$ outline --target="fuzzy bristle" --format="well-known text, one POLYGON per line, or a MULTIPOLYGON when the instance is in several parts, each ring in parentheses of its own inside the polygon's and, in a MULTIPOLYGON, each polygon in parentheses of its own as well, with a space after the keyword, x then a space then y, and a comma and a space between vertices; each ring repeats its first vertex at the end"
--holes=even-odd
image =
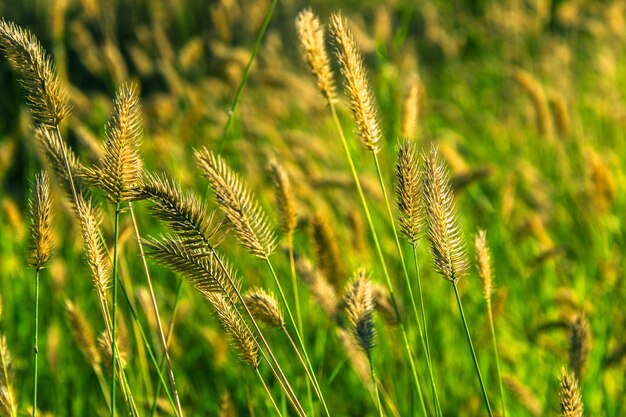
POLYGON ((25 91, 26 100, 37 125, 41 125, 54 128, 71 113, 67 94, 53 62, 36 37, 28 31, 11 22, 0 19, 0 49, 6 56, 13 70, 17 73, 19 80, 25 91))
POLYGON ((438 160, 436 148, 433 148, 429 155, 424 155, 424 171, 422 177, 423 206, 426 214, 425 219, 436 271, 444 278, 456 283, 467 271, 468 267, 461 232, 457 223, 457 217, 451 189, 449 179, 443 167, 438 160))
POLYGON ((98 165, 85 171, 85 176, 94 184, 104 192, 109 201, 116 203, 138 199, 141 195, 142 175, 142 164, 140 150, 143 126, 138 88, 131 83, 122 85, 117 94, 115 101, 115 107, 111 120, 107 123, 106 136, 103 146, 103 152, 98 165))
POLYGON ((237 174, 236 175, 221 157, 204 148, 196 153, 196 158, 215 195, 217 202, 230 222, 240 242, 249 252, 258 257, 264 259, 270 256, 275 247, 275 236, 274 231, 266 215, 259 205, 251 191, 245 186, 237 174))
POLYGON ((87 262, 90 268, 94 285, 100 294, 105 294, 110 282, 110 271, 107 254, 100 239, 100 232, 101 214, 96 208, 91 201, 86 200, 79 195, 77 206, 77 211, 82 233, 84 249, 87 262))
POLYGON ((242 319, 234 310, 225 297, 219 294, 213 293, 206 296, 213 306, 217 316, 225 329, 243 361, 254 368, 258 368, 260 361, 258 354, 258 347, 255 337, 242 319))
POLYGON ((587 365, 591 342, 591 334, 590 334, 588 321, 584 313, 578 313, 574 321, 571 325, 569 341, 569 362, 570 368, 573 372, 577 380, 581 380, 585 373, 587 365))
POLYGON ((336 50, 336 54, 344 80, 346 93, 349 97, 349 104, 357 127, 357 131, 362 142, 367 149, 375 153, 379 151, 378 143, 382 137, 370 87, 367 78, 367 74, 360 51, 348 26, 348 22, 339 14, 331 15, 330 31, 336 50))
POLYGON ((576 377, 571 373, 563 369, 561 373, 560 382, 560 397, 561 417, 582 417, 584 410, 581 395, 576 377))
POLYGON ((52 239, 53 235, 52 220, 53 215, 52 208, 52 199, 50 191, 49 178, 45 172, 40 172, 35 178, 33 195, 30 203, 31 211, 31 248, 29 254, 29 265, 38 270, 45 267, 50 257, 52 249, 52 239))
POLYGON ((309 9, 305 9, 299 13, 296 19, 296 26, 301 46, 304 59, 309 66, 312 73, 316 79, 318 87, 326 99, 331 102, 334 100, 335 90, 332 71, 330 65, 330 61, 326 49, 324 39, 324 29, 317 16, 309 9))
POLYGON ((273 294, 267 292, 260 288, 256 288, 248 291, 244 297, 244 301, 255 319, 272 327, 283 328, 285 323, 283 315, 273 294))
POLYGON ((486 239, 486 232, 483 230, 479 230, 475 237, 475 247, 478 271, 483 285, 483 292, 488 304, 491 304, 491 296, 493 287, 492 276, 490 251, 486 239))
POLYGON ((276 205, 279 213, 280 226, 284 233, 288 234, 293 232, 297 225, 297 217, 295 196, 292 189, 290 179, 282 165, 275 159, 270 162, 270 167, 274 184, 275 190, 276 205))
POLYGON ((94 367, 101 363, 101 358, 100 353, 95 343, 96 339, 94 335, 93 330, 85 318, 81 310, 73 303, 66 298, 65 305, 69 326, 74 339, 89 362, 94 367))
POLYGON ((357 342, 362 349, 367 353, 371 352, 375 343, 375 329, 373 319, 374 307, 371 284, 364 269, 360 269, 356 274, 351 283, 349 283, 344 296, 344 302, 346 306, 346 313, 351 325, 352 331, 357 342))
POLYGON ((398 147, 398 158, 396 166, 396 201, 399 212, 399 220, 401 231, 413 246, 418 242, 421 225, 420 185, 419 176, 419 169, 417 163, 413 146, 407 139, 398 147))

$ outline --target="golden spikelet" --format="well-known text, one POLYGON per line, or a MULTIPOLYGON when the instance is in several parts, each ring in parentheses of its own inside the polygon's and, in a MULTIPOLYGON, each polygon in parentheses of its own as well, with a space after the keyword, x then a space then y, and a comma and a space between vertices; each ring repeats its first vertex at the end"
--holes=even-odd
POLYGON ((50 191, 49 178, 47 174, 42 171, 35 177, 34 192, 30 203, 32 224, 31 227, 31 248, 29 252, 29 265, 38 270, 44 268, 50 257, 52 249, 52 239, 53 235, 52 220, 53 215, 52 208, 52 199, 50 191))
POLYGON ((6 56, 12 68, 17 74, 20 82, 24 88, 27 103, 30 109, 36 124, 53 128, 59 125, 70 113, 67 94, 53 62, 36 37, 26 30, 11 22, 0 19, 0 49, 6 56))
POLYGON ((409 79, 403 104, 403 109, 401 131, 401 137, 409 139, 414 138, 416 134, 416 126, 419 115, 420 93, 420 80, 416 73, 409 79))
POLYGON ((115 108, 111 120, 107 123, 106 136, 103 146, 103 153, 97 166, 86 170, 85 174, 88 179, 104 192, 107 198, 113 203, 138 199, 141 195, 142 173, 142 165, 140 151, 142 131, 142 120, 139 95, 136 85, 130 83, 122 85, 117 94, 115 101, 115 108))
POLYGON ((557 133, 562 137, 566 137, 570 134, 571 128, 571 123, 568 109, 566 101, 564 97, 561 94, 553 93, 550 98, 551 107, 554 115, 554 119, 556 127, 557 133))
POLYGON ((504 374, 506 375, 502 375, 503 382, 511 392, 530 413, 533 417, 540 417, 543 413, 543 406, 535 394, 525 385, 514 376, 504 374))
POLYGON ((12 417, 17 417, 17 407, 13 389, 13 376, 12 359, 7 346, 5 337, 0 335, 0 411, 3 416, 12 417))
POLYGON ((577 380, 573 373, 569 372, 562 368, 560 380, 560 389, 559 393, 560 399, 561 417, 582 417, 584 410, 580 391, 577 380))
POLYGON ((313 246, 315 250, 319 267, 322 272, 330 284, 334 287, 337 292, 341 291, 346 279, 346 273, 340 249, 334 232, 328 221, 322 215, 318 214, 313 217, 311 224, 311 235, 313 246))
POLYGON ((491 298, 493 286, 491 266, 491 262, 490 251, 486 239, 486 233, 484 230, 480 230, 475 237, 475 249, 477 260, 477 265, 479 273, 483 286, 483 293, 488 304, 491 304, 491 298))
POLYGON ((400 225, 400 229, 412 245, 416 245, 419 238, 421 219, 420 189, 419 170, 415 156, 414 148, 407 139, 398 147, 398 158, 396 166, 396 203, 400 213, 398 218, 400 225))
POLYGON ((201 198, 191 191, 183 192, 179 183, 166 175, 148 175, 144 180, 143 191, 143 197, 150 199, 154 204, 150 207, 156 217, 169 225, 172 230, 185 244, 186 248, 196 251, 207 251, 218 246, 221 240, 220 231, 221 222, 214 221, 214 212, 208 212, 201 198))
POLYGON ((324 40, 324 29, 316 15, 309 9, 305 9, 299 13, 296 19, 296 26, 302 50, 303 57, 309 66, 312 73, 316 80, 319 89, 326 99, 330 102, 334 101, 335 91, 333 76, 324 40))
POLYGON ((360 51, 348 26, 348 22, 339 14, 331 15, 330 31, 336 49, 336 53, 345 82, 345 87, 349 100, 350 107, 362 142, 367 149, 375 153, 379 150, 378 142, 381 138, 381 133, 374 105, 371 90, 367 78, 367 74, 360 51))
POLYGON ((270 167, 275 188, 275 193, 276 203, 279 214, 280 222, 280 226, 284 233, 289 234, 293 232, 297 225, 297 217, 295 196, 294 196, 289 177, 281 164, 274 158, 270 163, 270 167))
POLYGON ((346 306, 346 313, 351 325, 352 332, 358 344, 365 352, 369 354, 373 348, 375 343, 375 329, 373 320, 374 306, 371 285, 364 268, 357 271, 351 283, 348 284, 344 297, 344 302, 346 306))
POLYGON ((204 148, 195 154, 199 165, 208 181, 211 188, 215 194, 217 202, 230 222, 240 242, 250 253, 262 259, 269 257, 275 248, 275 235, 266 215, 259 205, 251 191, 244 185, 238 175, 234 173, 221 157, 204 148))
MULTIPOLYGON (((109 335, 105 330, 97 337, 99 352, 104 363, 111 363, 112 359, 112 352, 111 339, 109 335)), ((128 357, 128 351, 124 339, 120 333, 121 327, 118 325, 118 331, 116 347, 117 353, 117 361, 121 369, 126 368, 128 357)), ((108 366, 106 369, 109 370, 108 366)))
POLYGON ((110 270, 106 252, 101 242, 99 229, 101 221, 101 215, 91 201, 85 200, 80 194, 77 204, 77 212, 81 228, 86 259, 92 274, 92 278, 95 287, 101 296, 105 294, 110 282, 110 270))
POLYGON ((335 319, 337 314, 338 304, 337 292, 334 287, 330 285, 319 269, 315 268, 311 262, 303 256, 297 256, 295 265, 298 275, 305 283, 312 295, 329 318, 335 319))
POLYGON ((285 323, 283 315, 273 294, 267 292, 260 288, 256 288, 248 291, 244 297, 244 301, 255 319, 272 327, 283 328, 285 323))
POLYGON ((242 360, 254 368, 258 368, 260 361, 258 354, 258 349, 255 337, 251 332, 243 320, 240 315, 236 314, 232 307, 225 297, 219 294, 213 293, 206 296, 213 306, 217 316, 230 338, 234 346, 238 352, 242 360))
POLYGON ((569 365, 577 380, 581 380, 586 370, 589 354, 591 342, 591 335, 589 331, 589 325, 585 314, 581 312, 582 313, 578 313, 573 323, 571 324, 569 340, 569 365))
POLYGON ((543 86, 529 73, 521 69, 517 69, 512 72, 513 79, 524 91, 530 99, 533 105, 536 117, 536 121, 538 132, 542 135, 549 138, 553 136, 553 124, 549 106, 543 86))
POLYGON ((438 161, 437 150, 433 147, 429 155, 424 155, 424 171, 422 177, 422 183, 423 205, 425 210, 427 230, 436 270, 441 276, 450 281, 457 282, 467 271, 468 267, 461 232, 457 223, 456 210, 448 177, 443 167, 438 161))
POLYGON ((81 310, 73 303, 69 299, 65 299, 65 307, 69 326, 73 337, 90 364, 95 368, 101 361, 100 353, 95 343, 96 339, 94 335, 93 330, 85 318, 81 310))

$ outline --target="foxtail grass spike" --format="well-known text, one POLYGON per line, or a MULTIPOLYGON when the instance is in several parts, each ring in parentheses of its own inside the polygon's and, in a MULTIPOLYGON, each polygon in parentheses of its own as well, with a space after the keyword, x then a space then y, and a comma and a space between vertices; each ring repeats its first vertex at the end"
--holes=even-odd
POLYGON ((101 215, 91 201, 88 201, 79 196, 77 207, 77 211, 82 233, 85 253, 87 263, 91 271, 94 285, 96 289, 101 295, 105 294, 111 280, 110 273, 110 268, 106 251, 101 242, 99 229, 101 221, 101 215))
POLYGON ((364 269, 360 269, 356 274, 352 282, 348 284, 344 298, 344 302, 346 306, 346 313, 350 322, 352 331, 355 338, 360 347, 369 355, 375 344, 375 329, 373 320, 374 306, 371 284, 364 269))
POLYGON ((398 147, 398 158, 396 168, 396 179, 397 183, 396 188, 396 202, 399 212, 399 217, 400 229, 412 245, 416 244, 419 238, 421 225, 420 179, 418 167, 414 149, 410 141, 406 140, 398 147))
POLYGON ((576 377, 570 372, 563 369, 561 373, 560 382, 560 397, 561 417, 583 417, 584 409, 578 383, 576 377))
POLYGON ((52 220, 53 215, 52 208, 52 199, 50 189, 50 183, 48 175, 44 172, 40 172, 35 178, 34 191, 30 204, 31 210, 31 246, 28 259, 30 266, 38 270, 45 267, 50 257, 52 249, 52 239, 53 235, 52 220))
POLYGON ((285 326, 285 320, 277 301, 273 294, 267 292, 259 287, 248 291, 244 296, 244 301, 255 319, 271 327, 282 328, 285 326))
POLYGON ((281 164, 275 159, 270 162, 270 167, 275 188, 276 207, 279 213, 280 227, 284 233, 288 234, 293 233, 297 225, 297 218, 296 203, 289 177, 281 164))

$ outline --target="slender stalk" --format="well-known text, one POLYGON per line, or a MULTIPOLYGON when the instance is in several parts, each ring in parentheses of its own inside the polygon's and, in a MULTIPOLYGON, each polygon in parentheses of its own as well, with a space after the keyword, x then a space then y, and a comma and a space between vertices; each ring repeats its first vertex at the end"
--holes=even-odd
POLYGON ((35 277, 35 303, 34 326, 33 351, 33 409, 32 413, 33 417, 36 417, 37 413, 37 406, 38 372, 38 343, 39 321, 39 288, 40 268, 37 267, 35 277))
POLYGON ((292 282, 293 290, 294 301, 296 308, 296 315, 298 327, 301 334, 303 331, 300 302, 297 281, 294 252, 293 241, 293 231, 290 231, 287 236, 290 265, 292 282))
POLYGON ((306 348, 295 321, 279 280, 269 258, 265 258, 267 264, 272 274, 272 276, 277 287, 282 301, 284 305, 291 324, 294 328, 296 336, 306 362, 305 371, 308 366, 311 372, 306 372, 309 378, 314 387, 327 416, 330 417, 330 414, 321 391, 313 368, 307 353, 306 348))
POLYGON ((453 286, 457 302, 462 319, 465 331, 466 336, 471 353, 475 368, 480 384, 485 405, 489 416, 493 417, 493 413, 489 402, 485 386, 481 373, 476 354, 474 349, 465 315, 463 310, 461 301, 457 285, 455 281, 452 281, 453 286))
MULTIPOLYGON (((430 349, 427 335, 425 336, 420 323, 420 316, 418 313, 415 299, 402 248, 390 204, 377 154, 372 153, 376 168, 378 178, 381 189, 383 193, 385 203, 388 215, 402 267, 405 281, 408 291, 416 321, 421 344, 426 357, 426 361, 429 374, 433 397, 435 405, 435 411, 438 416, 442 414, 435 382, 430 355, 430 349)), ((425 317, 424 312, 423 301, 421 291, 421 284, 419 284, 420 290, 420 299, 422 311, 422 317, 425 317)), ((419 269, 417 266, 417 257, 416 259, 416 267, 418 275, 418 283, 419 281, 419 269)), ((423 323, 425 327, 425 318, 423 323)))
POLYGON ((411 367, 413 379, 420 400, 422 411, 425 417, 428 415, 423 395, 417 374, 416 366, 414 361, 405 327, 400 315, 392 284, 390 278, 374 224, 360 182, 345 136, 334 105, 332 101, 328 100, 328 102, 334 122, 340 137, 346 158, 354 180, 368 224, 375 245, 377 256, 382 267, 390 297, 396 317, 398 320, 403 339, 406 355, 411 367))
POLYGON ((220 140, 218 149, 218 153, 222 152, 225 141, 227 137, 228 131, 233 120, 236 109, 237 108, 247 82, 251 69, 261 45, 263 39, 268 27, 277 4, 279 0, 273 0, 269 7, 258 35, 249 60, 246 66, 240 83, 228 113, 228 118, 223 130, 220 140))
POLYGON ((268 387, 260 373, 258 368, 259 367, 255 368, 255 372, 263 386, 271 402, 279 417, 282 417, 282 414, 271 393, 268 387))
POLYGON ((115 416, 115 398, 116 384, 115 380, 116 370, 116 359, 118 354, 117 347, 117 298, 118 282, 117 271, 119 228, 120 202, 117 202, 115 208, 114 231, 114 243, 113 266, 113 300, 111 341, 112 345, 111 366, 111 379, 110 383, 111 401, 111 415, 115 416))
POLYGON ((175 401, 177 414, 179 417, 183 417, 183 413, 181 404, 169 355, 161 321, 157 303, 153 288, 149 269, 147 263, 143 247, 141 243, 141 238, 131 202, 128 202, 129 210, 136 238, 149 291, 154 314, 156 319, 159 339, 163 352, 163 358, 166 362, 168 374, 172 390, 172 394, 175 401))
POLYGON ((102 392, 106 403, 110 413, 111 410, 110 397, 110 395, 106 381, 101 369, 100 365, 98 364, 97 366, 93 366, 94 372, 95 372, 102 392))
POLYGON ((375 373, 372 359, 371 354, 370 352, 367 352, 367 356, 370 367, 370 371, 374 388, 377 405, 380 417, 384 416, 382 404, 380 394, 378 387, 378 382, 375 373))
POLYGON ((490 325, 491 336, 493 348, 495 353, 497 374, 498 374, 499 386, 501 399, 502 411, 502 417, 507 417, 505 397, 500 367, 499 354, 498 350, 494 323, 491 305, 490 299, 487 303, 488 320, 490 325))

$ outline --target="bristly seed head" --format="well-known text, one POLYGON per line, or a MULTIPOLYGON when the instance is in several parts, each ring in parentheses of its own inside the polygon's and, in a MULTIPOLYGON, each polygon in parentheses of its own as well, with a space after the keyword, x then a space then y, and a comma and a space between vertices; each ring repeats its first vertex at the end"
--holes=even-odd
POLYGON ((275 248, 275 235, 265 213, 261 208, 252 193, 243 183, 237 174, 235 174, 221 157, 204 148, 196 152, 196 158, 215 195, 218 204, 230 222, 241 244, 254 255, 262 259, 269 257, 275 248))
POLYGON ((358 344, 365 352, 369 354, 375 345, 375 329, 373 320, 374 306, 371 284, 364 269, 359 269, 352 281, 347 287, 344 297, 344 302, 346 306, 346 313, 350 322, 353 334, 358 344))
POLYGON ((244 298, 244 302, 248 307, 254 318, 270 326, 278 328, 284 328, 284 317, 273 294, 267 292, 259 287, 248 291, 244 298))
POLYGON ((367 149, 375 153, 379 151, 378 143, 381 138, 381 133, 378 121, 370 87, 367 78, 367 74, 360 51, 348 26, 348 22, 339 13, 331 16, 330 30, 333 41, 335 45, 336 53, 344 79, 346 92, 349 97, 349 104, 362 142, 367 149))
POLYGON ((582 417, 584 410, 581 395, 576 377, 571 373, 562 368, 560 380, 560 397, 561 417, 582 417))
POLYGON ((479 230, 475 237, 475 249, 477 260, 477 265, 483 286, 483 292, 488 304, 491 304, 491 297, 493 286, 490 251, 489 250, 486 239, 486 232, 483 230, 479 230))
POLYGON ((435 265, 435 270, 444 278, 452 282, 457 282, 467 271, 468 267, 461 232, 458 225, 456 212, 449 180, 442 165, 438 161, 436 148, 433 147, 429 155, 424 155, 424 171, 422 175, 422 183, 423 203, 428 234, 435 265))
POLYGON ((28 31, 11 22, 0 18, 0 49, 6 56, 13 70, 17 73, 19 80, 25 91, 26 100, 37 125, 41 125, 51 128, 58 126, 70 113, 67 94, 53 62, 36 37, 28 31))
POLYGON ((123 84, 118 92, 115 101, 115 108, 111 119, 107 125, 106 139, 103 145, 103 151, 98 166, 86 170, 85 175, 88 179, 104 192, 107 198, 113 203, 135 200, 141 197, 142 175, 142 164, 140 150, 143 126, 138 88, 133 84, 123 84))
POLYGON ((35 177, 34 190, 30 204, 32 225, 31 226, 31 249, 29 255, 29 265, 38 270, 45 267, 50 257, 52 249, 52 239, 53 235, 52 220, 53 215, 52 208, 52 199, 50 191, 49 178, 47 174, 42 171, 35 177))
POLYGON ((296 26, 302 49, 303 57, 309 66, 312 73, 316 79, 318 87, 326 99, 330 102, 334 101, 335 91, 333 76, 324 40, 324 29, 316 15, 309 9, 305 9, 299 13, 296 19, 296 26))
POLYGON ((282 165, 274 158, 270 163, 270 167, 274 183, 277 208, 279 213, 280 223, 281 229, 287 234, 293 233, 297 225, 297 218, 295 197, 292 190, 290 179, 282 165))
POLYGON ((414 149, 410 142, 406 140, 398 147, 398 158, 396 168, 396 177, 397 181, 396 190, 396 194, 397 206, 399 210, 399 221, 402 233, 404 234, 412 245, 416 245, 418 240, 421 226, 421 215, 419 169, 416 161, 414 149))
POLYGON ((79 194, 78 198, 77 207, 76 207, 83 237, 83 243, 87 262, 92 272, 92 277, 96 290, 101 294, 105 294, 110 282, 110 273, 107 255, 100 239, 100 233, 99 229, 101 220, 101 215, 91 201, 87 201, 79 194))

